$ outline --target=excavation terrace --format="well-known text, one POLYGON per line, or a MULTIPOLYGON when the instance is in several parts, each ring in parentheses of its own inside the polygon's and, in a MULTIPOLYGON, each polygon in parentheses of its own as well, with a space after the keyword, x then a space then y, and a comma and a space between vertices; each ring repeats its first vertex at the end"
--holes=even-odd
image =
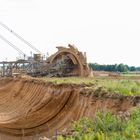
POLYGON ((59 132, 66 128, 69 128, 72 122, 79 119, 84 116, 94 117, 96 111, 109 111, 117 115, 123 114, 121 117, 128 117, 131 110, 135 107, 139 105, 140 101, 140 96, 124 96, 120 94, 115 94, 109 93, 102 88, 98 88, 94 85, 78 84, 57 84, 52 82, 48 82, 41 79, 37 79, 29 77, 21 77, 19 78, 0 78, 0 137, 4 140, 27 140, 31 139, 33 140, 37 140, 41 137, 51 137, 55 135, 59 132))

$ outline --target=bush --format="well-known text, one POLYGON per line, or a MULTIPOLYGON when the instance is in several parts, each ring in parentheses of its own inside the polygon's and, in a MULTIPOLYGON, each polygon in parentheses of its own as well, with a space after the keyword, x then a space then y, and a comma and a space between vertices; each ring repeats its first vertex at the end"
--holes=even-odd
POLYGON ((72 126, 74 130, 75 134, 73 136, 64 138, 60 136, 59 135, 58 140, 136 140, 140 139, 140 117, 139 119, 140 113, 140 109, 137 109, 133 111, 128 121, 124 120, 123 120, 112 114, 108 112, 107 113, 103 112, 97 112, 93 120, 85 117, 76 122, 73 123, 72 126))

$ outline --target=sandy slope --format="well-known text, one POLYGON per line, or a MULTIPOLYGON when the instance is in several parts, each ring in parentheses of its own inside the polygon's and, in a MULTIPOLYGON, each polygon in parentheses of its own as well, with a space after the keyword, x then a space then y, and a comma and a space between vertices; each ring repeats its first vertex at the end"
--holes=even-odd
POLYGON ((140 97, 125 97, 121 95, 115 94, 110 94, 106 92, 101 89, 95 89, 91 90, 86 88, 86 85, 62 84, 57 85, 53 83, 49 83, 36 79, 20 78, 16 79, 8 78, 1 78, 0 81, 0 140, 38 140, 43 136, 49 137, 56 134, 56 132, 68 127, 73 120, 77 120, 83 116, 88 116, 92 117, 97 110, 109 110, 114 113, 118 113, 122 111, 125 112, 129 110, 133 107, 139 104, 140 100, 140 97))

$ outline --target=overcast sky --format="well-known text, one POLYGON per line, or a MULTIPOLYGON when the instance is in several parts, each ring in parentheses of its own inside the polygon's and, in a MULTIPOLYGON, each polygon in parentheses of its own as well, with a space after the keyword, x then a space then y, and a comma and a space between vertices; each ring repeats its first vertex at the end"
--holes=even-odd
MULTIPOLYGON (((75 45, 78 49, 84 52, 87 52, 87 56, 88 62, 96 62, 102 64, 109 64, 122 63, 130 65, 140 66, 140 1, 138 0, 0 0, 0 22, 2 22, 12 29, 39 49, 40 49, 45 55, 48 51, 50 55, 54 53, 57 49, 55 47, 60 45, 65 46, 70 43, 75 45)), ((19 54, 2 40, 0 38, 0 61, 6 60, 15 59, 19 54)), ((4 28, 0 27, 0 35, 5 37, 19 48, 24 52, 30 55, 30 48, 24 44, 19 40, 11 34, 7 32, 4 28)))

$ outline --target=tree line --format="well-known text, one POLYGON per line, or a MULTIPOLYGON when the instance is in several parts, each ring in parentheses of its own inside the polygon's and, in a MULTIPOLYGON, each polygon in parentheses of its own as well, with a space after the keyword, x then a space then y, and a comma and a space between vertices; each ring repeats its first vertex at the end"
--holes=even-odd
POLYGON ((94 70, 100 71, 104 71, 119 72, 128 72, 128 71, 132 72, 136 71, 140 71, 140 67, 130 66, 123 64, 124 63, 119 64, 107 65, 109 64, 105 65, 103 63, 103 65, 96 63, 89 63, 90 68, 92 68, 94 70))

